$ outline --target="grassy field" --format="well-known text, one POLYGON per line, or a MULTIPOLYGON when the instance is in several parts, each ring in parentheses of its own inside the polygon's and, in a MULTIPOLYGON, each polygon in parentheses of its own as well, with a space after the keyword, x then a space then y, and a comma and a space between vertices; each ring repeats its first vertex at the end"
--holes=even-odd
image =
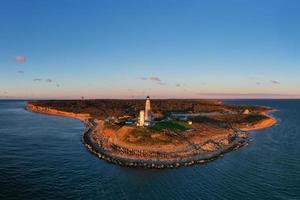
POLYGON ((252 124, 254 123, 258 123, 260 121, 264 120, 268 118, 267 116, 254 114, 253 115, 249 115, 245 118, 243 122, 252 123, 252 124))
POLYGON ((163 121, 161 122, 157 122, 153 127, 152 125, 151 129, 156 131, 160 131, 164 129, 177 130, 184 131, 190 128, 190 127, 186 122, 180 121, 163 121))
POLYGON ((147 144, 151 145, 156 144, 168 144, 172 143, 172 139, 170 137, 166 137, 164 134, 160 134, 162 135, 158 137, 152 137, 153 133, 153 131, 152 130, 140 127, 137 127, 131 131, 124 139, 124 141, 128 143, 143 144, 147 144))

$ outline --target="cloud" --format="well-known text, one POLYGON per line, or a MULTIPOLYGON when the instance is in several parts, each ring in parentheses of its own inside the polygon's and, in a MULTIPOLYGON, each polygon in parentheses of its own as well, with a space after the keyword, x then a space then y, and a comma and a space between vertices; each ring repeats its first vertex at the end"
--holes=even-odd
POLYGON ((20 70, 18 71, 17 72, 17 73, 22 74, 24 74, 24 71, 20 70))
POLYGON ((33 81, 38 82, 42 81, 42 79, 40 78, 34 78, 33 81))
POLYGON ((162 85, 166 85, 166 83, 162 82, 157 82, 157 84, 162 85))
POLYGON ((256 85, 261 85, 261 83, 260 82, 256 82, 256 85))
POLYGON ((159 77, 155 76, 150 76, 152 77, 140 77, 140 79, 146 81, 146 80, 149 81, 155 82, 156 84, 161 85, 168 85, 166 83, 162 81, 159 77))
POLYGON ((15 60, 20 63, 22 63, 26 62, 26 57, 22 55, 19 55, 15 57, 15 60))
POLYGON ((161 82, 162 80, 158 77, 149 77, 149 80, 154 81, 161 82))
POLYGON ((275 80, 271 80, 271 83, 275 84, 280 85, 280 82, 275 80))
POLYGON ((181 84, 178 83, 174 86, 178 87, 181 87, 181 84))
POLYGON ((52 79, 48 78, 46 79, 38 78, 34 78, 33 81, 38 82, 40 82, 44 80, 46 83, 50 83, 50 84, 52 83, 56 86, 54 87, 58 87, 62 86, 58 83, 55 83, 52 79))
POLYGON ((9 96, 7 91, 6 91, 1 92, 0 90, 0 97, 3 98, 8 98, 9 96))

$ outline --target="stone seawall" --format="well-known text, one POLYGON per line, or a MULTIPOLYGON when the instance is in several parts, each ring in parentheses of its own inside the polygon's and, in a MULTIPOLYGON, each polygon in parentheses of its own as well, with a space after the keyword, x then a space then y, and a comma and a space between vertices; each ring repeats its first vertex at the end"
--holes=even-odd
POLYGON ((176 168, 182 166, 188 166, 196 164, 203 164, 210 161, 214 160, 226 153, 232 150, 240 148, 248 143, 248 137, 242 138, 244 137, 238 137, 237 139, 227 146, 212 152, 208 152, 204 154, 201 154, 194 156, 184 158, 171 160, 156 160, 134 159, 126 158, 113 155, 111 152, 107 151, 96 143, 93 139, 92 135, 95 127, 91 123, 84 133, 81 138, 83 143, 90 152, 95 155, 99 158, 107 161, 108 162, 122 166, 130 167, 151 168, 161 169, 166 168, 176 168))

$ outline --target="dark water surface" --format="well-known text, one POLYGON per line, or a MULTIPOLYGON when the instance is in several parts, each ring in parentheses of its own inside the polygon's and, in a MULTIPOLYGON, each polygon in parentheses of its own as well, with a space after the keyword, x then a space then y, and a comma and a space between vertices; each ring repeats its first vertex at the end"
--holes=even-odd
POLYGON ((107 200, 112 199, 116 200, 123 199, 211 199, 285 199, 300 199, 300 101, 292 100, 241 100, 227 102, 232 103, 262 105, 274 107, 280 110, 272 114, 279 120, 280 125, 264 130, 252 132, 253 143, 246 147, 229 153, 217 160, 204 165, 197 165, 172 169, 159 170, 151 169, 134 169, 121 167, 107 163, 90 154, 81 143, 80 136, 84 129, 83 124, 76 120, 27 112, 24 110, 25 102, 21 101, 0 101, 0 199, 103 199, 107 200))

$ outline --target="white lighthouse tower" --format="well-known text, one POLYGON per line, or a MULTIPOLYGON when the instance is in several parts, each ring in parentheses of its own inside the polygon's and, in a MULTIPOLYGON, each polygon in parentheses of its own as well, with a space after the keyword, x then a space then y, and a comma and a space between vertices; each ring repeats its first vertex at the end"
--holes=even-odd
POLYGON ((150 101, 150 97, 148 95, 147 97, 145 106, 145 110, 141 110, 139 114, 139 116, 137 126, 149 126, 151 125, 152 117, 150 101))
POLYGON ((151 120, 152 116, 151 111, 150 98, 151 97, 147 96, 145 107, 145 121, 150 122, 151 122, 152 118, 151 120))

